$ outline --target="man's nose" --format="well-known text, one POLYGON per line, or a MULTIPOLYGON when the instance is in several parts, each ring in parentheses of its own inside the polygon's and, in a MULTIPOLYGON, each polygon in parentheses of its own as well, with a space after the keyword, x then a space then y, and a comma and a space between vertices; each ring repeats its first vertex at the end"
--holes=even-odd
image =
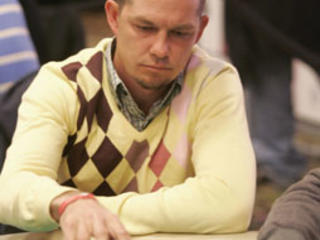
POLYGON ((154 42, 151 48, 151 54, 159 59, 164 59, 168 57, 169 51, 169 45, 168 38, 166 33, 161 33, 161 32, 155 36, 154 42))

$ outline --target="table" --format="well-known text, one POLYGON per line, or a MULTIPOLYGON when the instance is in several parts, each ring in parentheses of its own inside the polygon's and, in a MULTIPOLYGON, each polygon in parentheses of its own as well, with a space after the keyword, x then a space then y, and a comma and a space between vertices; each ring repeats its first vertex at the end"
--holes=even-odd
MULTIPOLYGON (((258 232, 252 231, 236 234, 210 235, 206 235, 186 234, 155 234, 143 236, 137 236, 132 238, 132 240, 256 240, 258 232)), ((0 236, 0 240, 63 240, 61 231, 55 231, 48 233, 24 233, 5 235, 0 236)))

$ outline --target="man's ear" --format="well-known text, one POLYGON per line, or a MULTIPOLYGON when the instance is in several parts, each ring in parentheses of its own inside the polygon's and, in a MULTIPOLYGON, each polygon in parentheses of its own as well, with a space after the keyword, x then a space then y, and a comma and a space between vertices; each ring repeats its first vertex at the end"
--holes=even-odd
POLYGON ((105 11, 108 24, 115 36, 117 36, 118 32, 118 18, 120 13, 120 9, 118 3, 117 3, 113 0, 107 0, 105 3, 105 11))
POLYGON ((200 21, 200 25, 198 34, 196 40, 196 44, 199 41, 209 21, 209 19, 208 15, 203 15, 202 17, 201 15, 200 21))

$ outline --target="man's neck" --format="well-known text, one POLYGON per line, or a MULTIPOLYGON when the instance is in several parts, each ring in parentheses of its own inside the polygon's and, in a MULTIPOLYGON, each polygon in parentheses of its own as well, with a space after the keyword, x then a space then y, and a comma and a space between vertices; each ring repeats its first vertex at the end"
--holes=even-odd
POLYGON ((115 62, 116 43, 116 39, 114 39, 112 43, 111 54, 111 58, 113 62, 114 68, 116 69, 117 73, 128 90, 136 103, 141 110, 147 115, 149 112, 154 103, 160 99, 165 96, 165 95, 168 91, 169 90, 172 83, 171 83, 166 86, 161 87, 163 88, 152 89, 148 89, 142 86, 136 81, 135 80, 130 78, 130 76, 124 76, 126 75, 124 70, 123 68, 121 72, 121 66, 119 70, 119 67, 115 62))
POLYGON ((171 84, 159 89, 147 89, 143 87, 135 81, 124 81, 125 84, 130 93, 137 104, 142 111, 147 115, 149 111, 154 103, 165 96, 165 95, 168 91, 171 85, 171 84))

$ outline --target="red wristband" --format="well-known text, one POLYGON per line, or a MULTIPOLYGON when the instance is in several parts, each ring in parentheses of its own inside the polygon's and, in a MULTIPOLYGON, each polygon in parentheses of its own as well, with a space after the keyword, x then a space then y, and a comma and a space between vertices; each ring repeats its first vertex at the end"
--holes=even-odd
POLYGON ((80 193, 80 194, 72 196, 61 203, 58 209, 59 218, 60 217, 61 217, 63 213, 67 207, 67 206, 76 201, 80 199, 91 199, 96 200, 95 196, 91 193, 80 193))

